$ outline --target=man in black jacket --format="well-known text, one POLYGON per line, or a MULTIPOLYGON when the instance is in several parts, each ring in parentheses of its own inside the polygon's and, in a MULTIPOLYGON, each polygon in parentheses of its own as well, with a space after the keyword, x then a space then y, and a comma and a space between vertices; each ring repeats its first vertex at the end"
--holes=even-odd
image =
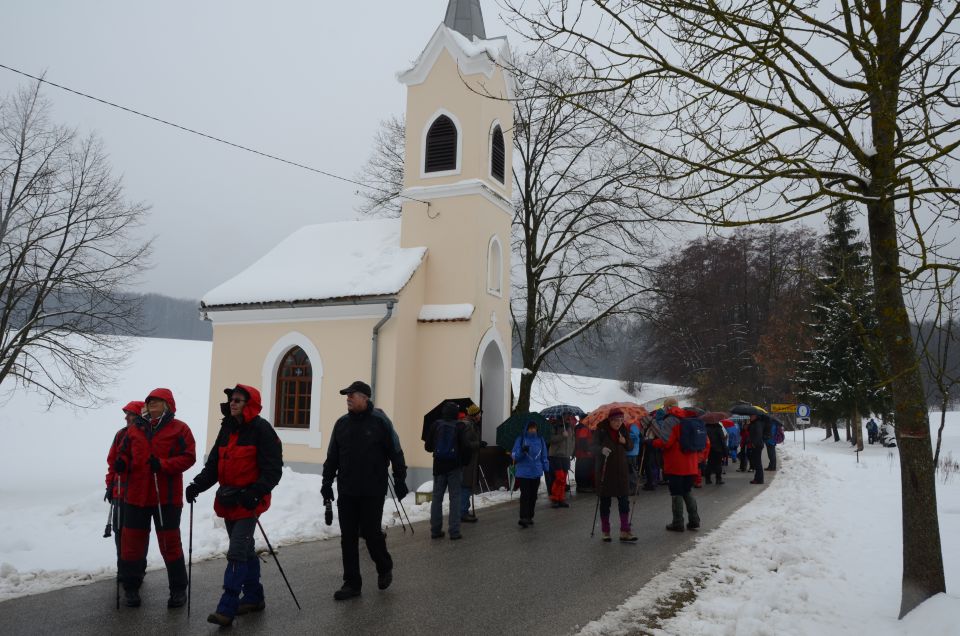
POLYGON ((384 412, 373 407, 370 385, 358 380, 339 392, 347 397, 348 413, 337 420, 333 428, 323 469, 321 493, 325 502, 335 500, 332 484, 336 477, 338 497, 337 501, 343 565, 343 586, 333 594, 336 601, 360 596, 362 583, 359 565, 359 537, 363 537, 377 569, 379 590, 387 589, 392 581, 393 564, 381 526, 384 502, 387 490, 387 465, 392 463, 395 495, 400 500, 409 492, 405 482, 406 467, 399 439, 391 422, 384 412))
POLYGON ((749 483, 754 484, 764 484, 764 475, 762 459, 763 449, 765 445, 764 436, 764 431, 768 429, 769 416, 763 414, 758 415, 750 415, 750 420, 748 428, 751 446, 751 460, 755 473, 755 478, 749 483))

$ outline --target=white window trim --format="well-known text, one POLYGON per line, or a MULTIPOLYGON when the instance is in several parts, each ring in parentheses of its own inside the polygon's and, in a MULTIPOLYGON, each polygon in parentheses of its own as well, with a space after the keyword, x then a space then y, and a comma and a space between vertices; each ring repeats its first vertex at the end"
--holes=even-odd
POLYGON ((503 280, 503 273, 504 269, 503 262, 503 246, 496 234, 491 237, 488 243, 487 260, 487 276, 486 285, 488 294, 502 298, 503 280), (497 287, 493 289, 490 285, 492 274, 491 269, 494 263, 492 256, 492 251, 495 243, 496 244, 499 257, 497 260, 497 265, 499 269, 498 276, 497 287))
POLYGON ((508 177, 507 165, 507 157, 506 136, 503 132, 503 128, 499 120, 494 120, 490 128, 488 135, 488 150, 487 157, 488 175, 491 181, 496 184, 505 189, 506 181, 508 177), (493 158, 492 149, 493 133, 499 125, 504 142, 504 180, 500 181, 492 172, 493 165, 492 164, 493 158))
POLYGON ((462 168, 462 156, 463 128, 457 117, 452 113, 445 109, 439 109, 429 118, 422 131, 421 138, 420 175, 420 179, 429 179, 433 178, 460 175, 462 168), (425 170, 426 164, 426 141, 428 133, 432 125, 441 116, 447 116, 453 122, 457 132, 456 165, 455 169, 451 170, 427 173, 425 170))
POLYGON ((307 429, 282 428, 274 426, 283 444, 305 445, 311 448, 321 448, 320 413, 320 401, 323 370, 320 352, 309 338, 298 332, 294 331, 286 334, 277 340, 264 359, 262 370, 262 402, 264 409, 272 420, 275 414, 277 387, 277 373, 284 356, 295 346, 301 347, 310 360, 312 371, 311 396, 309 424, 307 429))

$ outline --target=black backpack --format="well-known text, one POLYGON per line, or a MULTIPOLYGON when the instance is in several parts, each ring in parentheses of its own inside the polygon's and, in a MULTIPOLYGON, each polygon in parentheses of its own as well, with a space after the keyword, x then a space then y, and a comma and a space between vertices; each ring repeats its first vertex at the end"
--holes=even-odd
POLYGON ((682 452, 690 453, 703 451, 706 447, 707 434, 705 422, 701 419, 697 418, 681 418, 679 426, 681 427, 679 439, 682 452))

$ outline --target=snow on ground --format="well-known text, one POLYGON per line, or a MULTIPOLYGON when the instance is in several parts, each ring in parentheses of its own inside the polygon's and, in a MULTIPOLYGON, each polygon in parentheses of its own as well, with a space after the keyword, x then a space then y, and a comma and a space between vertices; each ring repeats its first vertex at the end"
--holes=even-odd
MULTIPOLYGON (((821 441, 822 430, 808 430, 806 448, 788 432, 777 477, 762 493, 716 529, 698 539, 697 544, 619 608, 586 626, 581 634, 746 635, 839 635, 904 636, 908 635, 941 636, 960 634, 960 475, 954 472, 938 478, 938 506, 948 593, 931 599, 899 622, 902 551, 899 459, 896 450, 867 445, 859 460, 846 442, 821 441)), ((960 412, 948 412, 942 454, 960 458, 960 412)), ((931 422, 939 423, 939 414, 932 413, 931 422)))
MULTIPOLYGON (((540 372, 531 393, 531 409, 538 411, 553 405, 566 404, 578 406, 588 413, 601 405, 613 402, 635 402, 650 406, 659 406, 664 398, 672 395, 681 396, 688 392, 688 388, 669 385, 646 383, 642 384, 637 395, 630 394, 622 389, 620 381, 616 380, 540 372)), ((522 369, 512 369, 512 380, 514 395, 518 394, 522 369)))
MULTIPOLYGON (((0 428, 4 437, 0 450, 0 585, 0 600, 110 577, 115 570, 114 541, 102 537, 110 508, 103 500, 106 453, 115 432, 124 425, 121 406, 132 400, 144 398, 149 391, 161 385, 171 389, 176 397, 178 417, 190 425, 200 448, 205 445, 208 410, 211 343, 205 342, 156 339, 132 339, 129 365, 122 371, 100 407, 80 410, 57 406, 48 411, 41 395, 21 391, 0 393, 0 428)), ((298 474, 286 468, 281 483, 274 495, 272 508, 263 518, 264 527, 275 546, 339 535, 338 525, 324 526, 319 475, 298 474)), ((576 404, 588 410, 606 401, 632 399, 613 381, 542 374, 549 382, 535 385, 535 403, 545 406, 560 401, 576 404)), ((198 560, 223 555, 228 545, 222 523, 212 514, 212 492, 202 494, 194 511, 194 558, 198 560)), ((413 493, 403 501, 411 521, 429 519, 429 503, 415 506, 413 493)), ((384 514, 384 525, 402 533, 396 508, 388 498, 384 514)), ((511 498, 506 491, 476 497, 476 506, 485 507, 511 498)), ((149 568, 163 567, 155 542, 148 556, 149 568)), ((655 388, 646 388, 644 394, 658 399, 674 391, 667 386, 660 395, 655 388)), ((185 474, 185 485, 201 468, 199 462, 185 474)), ((186 550, 188 507, 181 522, 186 550)))

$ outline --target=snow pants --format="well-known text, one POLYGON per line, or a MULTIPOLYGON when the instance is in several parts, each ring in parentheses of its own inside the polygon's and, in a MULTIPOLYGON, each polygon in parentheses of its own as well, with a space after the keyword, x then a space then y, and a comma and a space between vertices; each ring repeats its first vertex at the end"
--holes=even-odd
POLYGON ((161 506, 163 524, 160 520, 160 515, 156 506, 144 507, 125 504, 123 508, 123 527, 121 531, 121 546, 119 568, 119 575, 124 588, 128 590, 138 590, 141 586, 145 571, 149 540, 151 520, 156 531, 160 551, 167 569, 169 587, 171 591, 185 590, 187 586, 187 573, 182 548, 180 532, 180 522, 182 506, 166 505, 161 506))
POLYGON ((363 537, 378 574, 385 574, 392 571, 393 562, 386 546, 386 537, 381 527, 384 502, 384 496, 341 496, 337 501, 339 522, 341 533, 341 544, 343 567, 343 579, 346 584, 355 589, 361 589, 362 583, 359 562, 359 538, 363 537))
POLYGON ((565 501, 567 478, 571 463, 569 458, 563 457, 549 457, 549 473, 552 477, 548 485, 550 501, 561 503, 565 501))
POLYGON ((540 484, 540 478, 523 478, 517 477, 520 489, 520 509, 519 518, 522 520, 532 520, 534 515, 538 489, 540 484))

